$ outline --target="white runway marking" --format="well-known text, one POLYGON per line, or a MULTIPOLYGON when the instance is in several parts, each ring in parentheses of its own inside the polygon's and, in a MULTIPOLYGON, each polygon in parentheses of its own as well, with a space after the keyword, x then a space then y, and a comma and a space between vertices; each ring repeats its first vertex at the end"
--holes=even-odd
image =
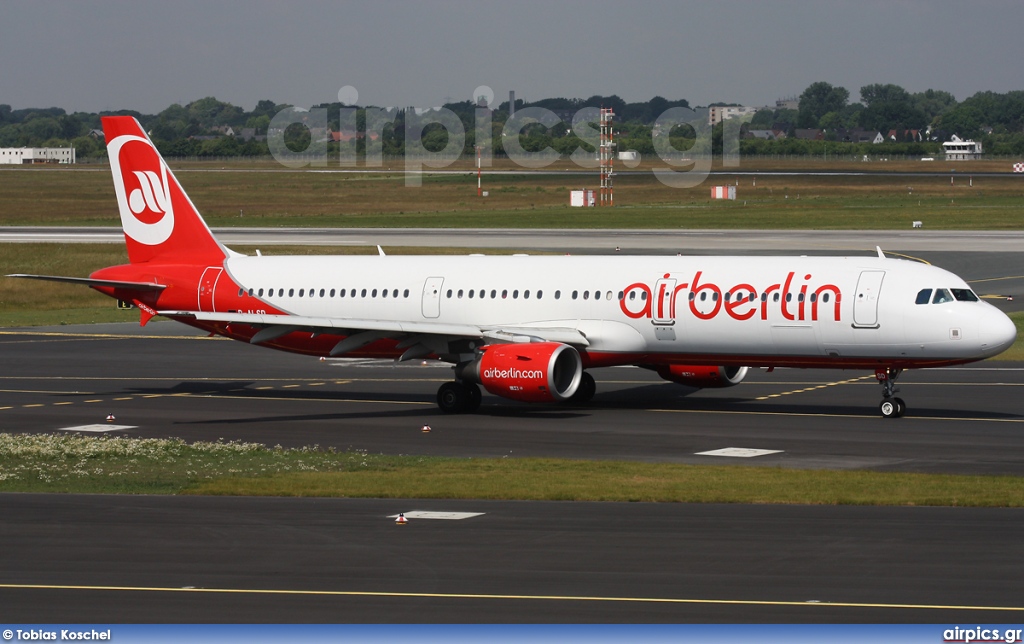
MULTIPOLYGON (((483 515, 485 513, 459 512, 418 511, 410 511, 403 513, 407 519, 426 519, 449 520, 460 520, 483 515)), ((394 519, 400 516, 396 514, 388 517, 394 519)))
POLYGON ((91 425, 74 426, 72 427, 58 428, 58 431, 74 431, 98 433, 132 429, 136 428, 138 426, 129 426, 109 424, 89 424, 91 425))
POLYGON ((771 450, 744 448, 725 448, 721 449, 696 453, 696 455, 701 455, 744 458, 748 458, 784 452, 781 450, 771 450))

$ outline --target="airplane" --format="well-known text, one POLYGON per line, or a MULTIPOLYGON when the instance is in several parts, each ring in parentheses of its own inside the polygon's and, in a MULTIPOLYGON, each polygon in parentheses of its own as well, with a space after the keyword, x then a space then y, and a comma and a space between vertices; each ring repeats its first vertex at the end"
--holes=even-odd
POLYGON ((386 256, 246 256, 226 248, 215 237, 143 129, 133 117, 115 116, 101 119, 130 263, 99 269, 86 278, 20 274, 8 276, 83 284, 139 309, 142 326, 157 314, 221 336, 255 345, 312 356, 442 360, 453 364, 454 380, 441 385, 435 398, 444 413, 474 412, 481 404, 481 386, 493 395, 519 401, 585 403, 596 393, 591 368, 628 365, 654 370, 662 379, 697 388, 731 387, 741 382, 752 368, 817 368, 873 371, 882 387, 881 416, 894 419, 903 415, 907 404, 897 396, 896 381, 904 370, 964 364, 996 355, 1013 345, 1017 329, 1006 315, 977 296, 963 279, 943 269, 919 262, 876 256, 826 257, 659 256, 386 256))

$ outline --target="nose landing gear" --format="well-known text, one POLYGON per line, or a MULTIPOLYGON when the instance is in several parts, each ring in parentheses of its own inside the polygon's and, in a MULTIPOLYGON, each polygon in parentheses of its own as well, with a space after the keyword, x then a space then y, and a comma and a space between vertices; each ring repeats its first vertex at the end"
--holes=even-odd
POLYGON ((900 390, 896 386, 896 382, 903 369, 894 368, 878 369, 875 374, 876 378, 883 387, 883 399, 879 406, 880 413, 886 418, 899 418, 906 412, 906 405, 902 398, 896 397, 893 395, 900 390))

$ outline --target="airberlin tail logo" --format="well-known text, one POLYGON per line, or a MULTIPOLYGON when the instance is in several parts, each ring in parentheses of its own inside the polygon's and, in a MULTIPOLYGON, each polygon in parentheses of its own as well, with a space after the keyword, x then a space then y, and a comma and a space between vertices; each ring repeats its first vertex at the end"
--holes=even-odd
POLYGON ((170 191, 169 173, 167 167, 148 140, 137 135, 121 135, 108 144, 108 153, 113 171, 114 183, 123 228, 126 235, 137 242, 152 246, 165 242, 172 234, 174 227, 174 214, 170 191))

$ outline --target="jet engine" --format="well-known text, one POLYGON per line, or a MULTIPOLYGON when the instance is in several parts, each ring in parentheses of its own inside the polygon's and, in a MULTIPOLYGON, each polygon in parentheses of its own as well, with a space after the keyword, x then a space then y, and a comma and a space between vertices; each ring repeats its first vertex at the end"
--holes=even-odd
POLYGON ((481 384, 490 393, 507 398, 527 402, 555 402, 567 400, 575 393, 580 384, 583 371, 581 358, 574 348, 566 344, 551 342, 496 344, 484 347, 480 356, 475 360, 458 366, 456 370, 457 378, 481 384))
POLYGON ((729 387, 739 384, 747 375, 748 367, 724 367, 681 365, 659 365, 655 369, 660 377, 669 381, 697 388, 722 388, 729 387))

